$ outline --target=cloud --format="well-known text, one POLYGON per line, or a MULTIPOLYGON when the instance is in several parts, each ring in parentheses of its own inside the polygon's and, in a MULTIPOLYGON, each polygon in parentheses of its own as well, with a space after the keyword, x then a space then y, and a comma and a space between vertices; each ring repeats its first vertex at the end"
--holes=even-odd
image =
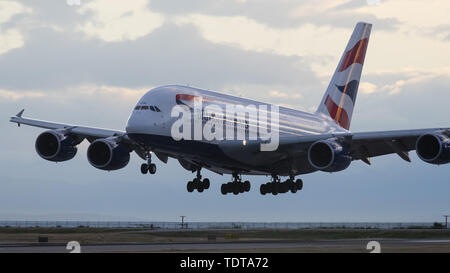
POLYGON ((8 54, 0 55, 0 74, 4 77, 0 83, 0 88, 14 90, 55 89, 82 84, 92 83, 97 85, 118 86, 129 88, 147 88, 153 86, 168 84, 189 84, 212 89, 220 89, 230 83, 253 84, 281 84, 308 85, 318 81, 302 58, 293 56, 283 56, 267 53, 250 52, 225 45, 216 45, 202 38, 194 27, 188 25, 180 26, 166 24, 152 33, 133 42, 109 43, 93 40, 78 39, 65 32, 60 32, 47 28, 35 29, 24 47, 8 54))
POLYGON ((161 26, 164 22, 164 16, 160 14, 150 11, 147 6, 149 2, 145 0, 125 1, 98 0, 82 4, 78 11, 83 15, 91 12, 93 15, 88 21, 78 26, 78 30, 83 32, 90 37, 95 37, 103 40, 107 42, 113 42, 131 40, 135 40, 145 36, 161 26))
POLYGON ((369 13, 355 12, 355 9, 361 6, 361 3, 365 4, 365 1, 343 1, 329 0, 311 1, 285 0, 280 1, 266 0, 248 0, 244 2, 235 1, 219 0, 214 1, 204 0, 181 1, 174 5, 169 1, 163 0, 152 0, 150 5, 154 9, 160 12, 171 15, 179 15, 198 14, 214 16, 239 17, 240 16, 252 19, 262 24, 277 28, 290 28, 297 27, 304 24, 312 24, 320 26, 326 26, 351 29, 357 21, 366 20, 371 22, 377 25, 379 29, 392 30, 396 29, 398 22, 395 18, 389 18, 381 19, 369 13))
POLYGON ((359 89, 358 87, 359 92, 366 94, 370 94, 376 92, 377 90, 377 86, 375 84, 368 82, 361 82, 359 85, 359 89))
POLYGON ((363 5, 356 9, 356 12, 373 14, 379 18, 395 18, 403 24, 401 25, 410 29, 415 29, 420 26, 420 28, 437 26, 444 22, 448 22, 448 15, 450 12, 450 3, 446 0, 433 0, 429 1, 415 0, 382 0, 380 5, 371 6, 367 5, 363 5))
POLYGON ((300 98, 301 96, 301 94, 299 94, 291 95, 284 92, 281 92, 277 90, 272 90, 269 92, 269 96, 271 97, 282 98, 300 98))
POLYGON ((22 33, 18 30, 13 28, 5 29, 5 25, 15 16, 20 14, 31 13, 31 9, 27 8, 21 4, 11 1, 0 1, 0 55, 5 53, 13 49, 19 48, 24 45, 24 39, 22 33))
POLYGON ((89 84, 81 84, 79 85, 71 86, 60 89, 47 89, 39 90, 38 88, 33 91, 26 91, 22 90, 18 91, 0 89, 0 97, 6 100, 15 101, 27 99, 35 99, 40 100, 44 99, 48 100, 59 101, 73 100, 78 97, 93 98, 99 98, 108 99, 112 98, 124 102, 135 102, 150 89, 139 88, 135 89, 113 86, 89 84))
POLYGON ((382 93, 386 93, 391 95, 408 90, 409 88, 426 83, 450 82, 450 68, 444 69, 429 69, 411 68, 407 68, 400 71, 392 70, 382 71, 377 73, 369 74, 365 77, 372 81, 376 81, 373 79, 383 78, 384 82, 377 81, 378 85, 371 82, 363 81, 360 84, 360 91, 365 94, 382 93))
POLYGON ((235 46, 246 50, 250 50, 260 52, 269 52, 288 56, 292 55, 299 56, 307 55, 317 56, 328 55, 330 52, 329 42, 340 44, 345 44, 348 39, 348 31, 344 29, 338 29, 327 26, 318 26, 311 24, 305 24, 298 27, 286 28, 274 28, 247 17, 241 16, 211 16, 198 14, 177 17, 176 23, 180 25, 187 24, 195 25, 200 31, 203 37, 209 41, 216 43, 235 46))
POLYGON ((8 90, 0 89, 0 97, 6 100, 10 100, 14 101, 25 98, 34 98, 41 97, 45 96, 45 93, 41 92, 35 92, 31 91, 19 92, 8 90))

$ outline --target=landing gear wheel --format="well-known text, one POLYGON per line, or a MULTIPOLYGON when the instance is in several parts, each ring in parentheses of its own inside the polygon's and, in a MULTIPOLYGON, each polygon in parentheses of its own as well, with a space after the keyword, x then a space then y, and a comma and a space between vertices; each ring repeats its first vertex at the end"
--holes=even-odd
POLYGON ((245 181, 244 184, 244 188, 245 192, 249 192, 251 188, 251 185, 249 181, 245 181))
POLYGON ((204 191, 204 187, 203 183, 198 183, 197 191, 200 193, 204 191))
POLYGON ((142 174, 146 174, 148 172, 149 168, 148 169, 148 164, 144 163, 142 164, 141 165, 141 172, 142 174))
POLYGON ((228 193, 227 187, 227 184, 222 184, 221 187, 221 192, 224 196, 225 195, 228 193))
POLYGON ((210 185, 210 182, 208 178, 205 178, 203 181, 203 185, 204 189, 207 189, 205 190, 209 189, 210 185))
POLYGON ((262 184, 260 187, 260 192, 263 196, 264 195, 267 193, 267 188, 266 190, 267 186, 266 184, 262 184))
POLYGON ((297 179, 296 181, 296 185, 298 190, 302 190, 303 186, 303 182, 302 179, 297 179))
POLYGON ((152 164, 148 165, 148 170, 150 174, 155 174, 156 172, 156 166, 153 162, 152 164))
POLYGON ((296 187, 291 187, 290 191, 292 192, 290 193, 296 193, 297 191, 297 187, 295 186, 296 187))
POLYGON ((194 188, 194 185, 192 181, 189 181, 187 184, 187 191, 189 192, 193 192, 194 188))
POLYGON ((235 183, 234 182, 232 186, 233 192, 233 194, 236 195, 240 193, 239 184, 235 183))
POLYGON ((238 186, 239 190, 239 193, 244 193, 245 192, 245 188, 244 183, 240 182, 239 182, 238 186))

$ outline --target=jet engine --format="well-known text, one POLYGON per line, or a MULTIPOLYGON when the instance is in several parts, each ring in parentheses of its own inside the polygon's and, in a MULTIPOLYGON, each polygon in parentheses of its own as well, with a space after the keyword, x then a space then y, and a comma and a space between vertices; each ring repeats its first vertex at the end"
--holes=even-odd
POLYGON ((428 163, 435 164, 445 164, 450 162, 450 139, 448 136, 438 133, 432 133, 430 134, 425 134, 419 137, 416 142, 416 152, 420 159, 428 163))
POLYGON ((84 139, 79 137, 68 134, 63 131, 54 130, 50 130, 42 133, 37 137, 35 144, 35 148, 38 155, 44 159, 51 161, 57 162, 66 161, 72 159, 76 155, 77 151, 77 145, 84 139))
POLYGON ((335 141, 329 140, 321 140, 316 142, 311 145, 308 151, 308 158, 309 162, 315 169, 327 172, 334 172, 341 171, 347 168, 351 164, 352 159, 347 150, 340 144, 335 141))
POLYGON ((117 141, 117 138, 107 138, 105 139, 98 139, 92 142, 88 148, 87 153, 87 157, 90 164, 96 168, 103 170, 117 170, 122 168, 126 166, 130 159, 130 149, 125 145, 117 141))

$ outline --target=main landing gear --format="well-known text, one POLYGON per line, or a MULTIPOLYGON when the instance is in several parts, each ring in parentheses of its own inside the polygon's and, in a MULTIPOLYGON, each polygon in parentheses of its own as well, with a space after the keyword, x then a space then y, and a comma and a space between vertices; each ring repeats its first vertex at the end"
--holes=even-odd
POLYGON ((293 193, 295 193, 303 188, 303 182, 300 178, 294 181, 294 177, 292 176, 284 182, 280 182, 278 175, 272 175, 272 181, 261 185, 260 188, 260 193, 263 195, 271 193, 276 196, 279 193, 285 193, 289 191, 289 190, 293 193))
POLYGON ((209 189, 210 185, 210 182, 208 178, 203 179, 203 182, 201 179, 202 177, 200 173, 201 169, 197 169, 197 173, 196 178, 195 178, 187 183, 187 191, 189 192, 193 192, 196 188, 198 192, 202 192, 205 190, 209 189))
POLYGON ((156 172, 156 165, 153 163, 151 163, 151 153, 148 153, 147 156, 147 163, 145 163, 141 164, 141 172, 142 174, 146 174, 147 172, 151 174, 155 174, 156 172))
POLYGON ((224 196, 228 193, 232 193, 236 195, 240 193, 249 192, 251 187, 251 185, 249 181, 242 182, 241 178, 239 174, 233 174, 233 182, 229 182, 221 185, 221 192, 224 196))

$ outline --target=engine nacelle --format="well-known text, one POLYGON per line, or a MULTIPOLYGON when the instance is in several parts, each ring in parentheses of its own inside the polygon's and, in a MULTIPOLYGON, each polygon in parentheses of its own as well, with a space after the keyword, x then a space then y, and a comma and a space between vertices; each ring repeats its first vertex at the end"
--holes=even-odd
POLYGON ((75 136, 65 133, 62 131, 53 130, 49 130, 42 133, 37 137, 35 144, 35 148, 38 155, 44 159, 51 161, 57 162, 66 161, 72 159, 76 155, 77 151, 77 145, 83 140, 75 136))
POLYGON ((342 145, 334 141, 326 140, 321 140, 316 142, 311 145, 308 151, 308 159, 310 164, 315 168, 322 171, 329 172, 334 172, 341 171, 347 168, 351 164, 352 159, 348 152, 342 145))
POLYGON ((90 144, 87 151, 87 157, 90 164, 96 168, 103 170, 117 170, 122 168, 126 166, 130 159, 130 150, 124 145, 118 142, 114 139, 97 139, 90 144))
POLYGON ((416 152, 420 159, 428 163, 435 164, 445 164, 450 162, 450 138, 445 135, 437 133, 432 133, 430 134, 425 134, 419 137, 416 142, 416 152))

